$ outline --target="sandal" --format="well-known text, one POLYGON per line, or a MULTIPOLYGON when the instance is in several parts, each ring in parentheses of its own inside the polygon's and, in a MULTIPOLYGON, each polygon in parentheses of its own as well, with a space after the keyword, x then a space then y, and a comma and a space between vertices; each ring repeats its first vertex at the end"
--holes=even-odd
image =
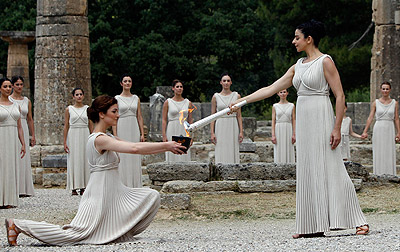
POLYGON ((359 227, 357 227, 356 231, 356 235, 367 235, 369 232, 369 225, 367 224, 359 227))
POLYGON ((5 219, 5 224, 6 228, 7 238, 9 246, 17 246, 17 238, 20 232, 18 232, 14 223, 10 226, 9 225, 9 220, 5 219), (12 231, 16 234, 10 234, 10 233, 12 231), (15 239, 11 239, 14 237, 15 237, 15 239))
POLYGON ((73 196, 78 195, 77 191, 76 190, 72 190, 72 194, 71 195, 73 196))
POLYGON ((312 238, 321 237, 325 237, 324 233, 322 232, 317 232, 319 233, 303 234, 295 234, 291 236, 295 239, 302 238, 312 238))
POLYGON ((85 191, 85 189, 80 189, 80 195, 83 195, 85 191))

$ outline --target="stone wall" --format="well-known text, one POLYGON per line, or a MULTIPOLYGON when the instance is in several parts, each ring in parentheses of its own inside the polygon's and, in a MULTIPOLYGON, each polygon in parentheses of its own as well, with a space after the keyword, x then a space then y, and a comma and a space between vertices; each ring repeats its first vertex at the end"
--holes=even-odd
POLYGON ((35 120, 36 140, 38 144, 45 145, 55 145, 63 143, 63 135, 64 113, 66 107, 72 103, 72 98, 71 91, 76 87, 80 87, 84 89, 85 93, 85 104, 91 104, 90 46, 89 45, 89 31, 87 15, 88 9, 87 0, 56 0, 52 1, 44 0, 37 0, 36 36, 35 67, 35 104, 34 108, 35 120))

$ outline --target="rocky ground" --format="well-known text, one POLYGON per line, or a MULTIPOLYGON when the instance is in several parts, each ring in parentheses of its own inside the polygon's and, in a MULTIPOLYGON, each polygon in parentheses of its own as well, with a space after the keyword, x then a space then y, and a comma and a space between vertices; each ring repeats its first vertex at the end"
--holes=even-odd
MULTIPOLYGON (((327 237, 323 238, 303 239, 293 240, 290 235, 294 233, 294 193, 289 192, 268 194, 236 194, 192 195, 192 208, 184 211, 161 209, 155 220, 146 231, 139 235, 136 241, 128 243, 101 245, 86 245, 61 247, 47 246, 22 234, 17 240, 21 246, 14 248, 8 247, 5 234, 5 228, 0 228, 0 251, 400 251, 400 189, 396 187, 381 187, 362 190, 358 195, 363 209, 371 226, 371 233, 366 236, 354 236, 355 230, 348 230, 327 233, 327 237)), ((26 218, 60 224, 68 223, 73 217, 79 202, 80 196, 71 197, 64 189, 37 189, 35 197, 21 199, 19 208, 0 210, 0 218, 26 218)))

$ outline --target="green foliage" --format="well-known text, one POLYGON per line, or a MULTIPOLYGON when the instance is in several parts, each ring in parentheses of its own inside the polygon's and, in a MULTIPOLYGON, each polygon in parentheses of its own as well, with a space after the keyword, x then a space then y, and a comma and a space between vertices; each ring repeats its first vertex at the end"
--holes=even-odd
POLYGON ((357 89, 356 89, 346 92, 345 93, 346 101, 349 102, 370 102, 370 88, 368 87, 362 87, 357 89))

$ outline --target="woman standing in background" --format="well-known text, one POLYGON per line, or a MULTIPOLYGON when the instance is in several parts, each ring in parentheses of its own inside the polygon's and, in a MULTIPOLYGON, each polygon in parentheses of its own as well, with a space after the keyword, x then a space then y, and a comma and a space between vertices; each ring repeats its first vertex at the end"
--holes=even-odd
POLYGON ((22 76, 14 76, 11 80, 13 87, 13 93, 9 97, 10 101, 19 105, 21 113, 21 125, 23 130, 26 152, 25 156, 21 159, 21 163, 19 171, 19 196, 21 197, 34 195, 34 189, 32 177, 31 161, 30 152, 30 146, 35 146, 35 137, 34 122, 32 116, 32 104, 30 100, 26 97, 22 96, 22 93, 24 85, 24 80, 22 76), (30 145, 29 143, 29 134, 31 135, 30 145))
POLYGON ((294 144, 296 140, 295 129, 295 108, 294 104, 287 101, 288 91, 285 89, 277 93, 280 98, 279 103, 274 103, 272 110, 272 135, 271 140, 274 145, 274 163, 295 163, 295 159, 294 144))
POLYGON ((92 122, 88 120, 87 111, 88 105, 83 105, 84 93, 83 88, 75 88, 72 92, 74 104, 67 107, 65 111, 64 138, 64 149, 67 154, 67 190, 71 190, 73 195, 78 195, 77 190, 80 189, 80 196, 84 193, 86 187, 89 179, 90 174, 88 164, 85 148, 88 138, 90 132, 92 132, 93 128, 92 122))
MULTIPOLYGON (((215 163, 240 163, 239 145, 243 140, 243 131, 241 111, 240 109, 235 113, 225 115, 211 123, 211 140, 214 145, 215 143, 215 163)), ((231 91, 232 80, 228 73, 222 73, 220 82, 222 89, 220 93, 215 93, 212 98, 211 105, 211 115, 226 108, 232 103, 239 99, 240 95, 236 92, 231 91)))
MULTIPOLYGON (((115 96, 118 102, 118 107, 120 116, 116 127, 113 127, 113 134, 123 140, 131 142, 145 142, 143 120, 141 111, 140 100, 138 96, 131 93, 132 83, 132 79, 129 75, 125 74, 120 77, 120 84, 122 87, 122 94, 115 96)), ((123 184, 129 187, 137 188, 142 186, 142 170, 141 166, 142 160, 141 155, 120 153, 119 174, 123 184)))

